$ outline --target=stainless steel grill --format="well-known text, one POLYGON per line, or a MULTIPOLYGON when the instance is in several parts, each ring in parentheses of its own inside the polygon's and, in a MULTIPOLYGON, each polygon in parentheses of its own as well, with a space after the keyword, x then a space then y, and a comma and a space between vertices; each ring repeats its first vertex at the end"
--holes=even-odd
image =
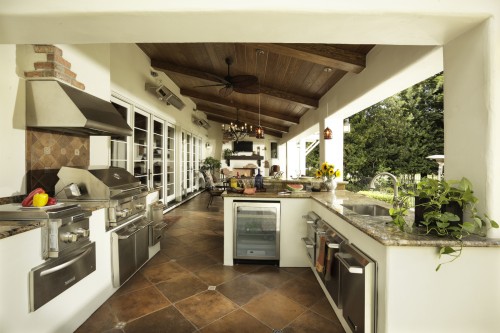
POLYGON ((55 186, 56 196, 60 201, 64 202, 77 203, 84 207, 95 208, 103 207, 107 209, 106 229, 110 229, 122 225, 138 214, 145 214, 146 210, 146 204, 147 186, 141 184, 139 180, 123 168, 111 167, 92 167, 86 168, 66 167, 62 167, 58 173, 59 180, 55 186), (70 189, 76 185, 79 189, 79 195, 74 195, 75 192, 70 189))

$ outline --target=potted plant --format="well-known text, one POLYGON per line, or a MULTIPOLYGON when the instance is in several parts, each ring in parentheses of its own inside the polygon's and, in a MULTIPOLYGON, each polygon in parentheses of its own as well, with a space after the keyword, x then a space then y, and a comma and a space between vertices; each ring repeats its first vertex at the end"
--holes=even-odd
POLYGON ((207 171, 211 173, 212 177, 214 177, 214 171, 220 169, 221 165, 221 161, 212 157, 206 157, 202 162, 200 169, 203 172, 207 172, 207 171))
POLYGON ((226 148, 225 150, 224 148, 223 154, 225 161, 226 159, 226 163, 227 165, 231 164, 229 162, 230 157, 233 155, 233 150, 232 150, 228 148, 226 148))
MULTIPOLYGON (((472 185, 468 178, 463 178, 459 181, 455 180, 438 180, 425 178, 418 183, 415 191, 404 192, 400 197, 399 207, 390 210, 393 221, 402 231, 436 235, 440 237, 449 237, 459 242, 457 247, 444 246, 439 249, 439 256, 448 255, 452 258, 445 263, 452 262, 460 256, 463 248, 462 243, 463 237, 472 234, 484 236, 488 227, 498 228, 498 224, 486 215, 480 216, 477 211, 476 204, 478 200, 473 194, 472 185), (411 207, 415 208, 415 227, 405 219, 411 207), (413 198, 415 202, 411 204, 413 198)), ((442 264, 439 264, 435 271, 439 270, 442 264)))

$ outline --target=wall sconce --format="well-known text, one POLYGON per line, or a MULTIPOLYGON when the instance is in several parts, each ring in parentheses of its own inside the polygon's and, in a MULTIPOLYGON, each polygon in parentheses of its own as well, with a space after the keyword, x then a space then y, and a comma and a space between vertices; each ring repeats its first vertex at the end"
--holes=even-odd
POLYGON ((208 141, 205 145, 205 146, 207 149, 211 149, 212 148, 210 143, 208 141))
POLYGON ((343 128, 343 132, 346 133, 350 133, 351 131, 351 127, 349 121, 348 117, 347 119, 346 117, 344 120, 343 128))
POLYGON ((328 126, 326 129, 325 127, 324 134, 324 139, 327 140, 331 140, 332 138, 332 131, 328 126))

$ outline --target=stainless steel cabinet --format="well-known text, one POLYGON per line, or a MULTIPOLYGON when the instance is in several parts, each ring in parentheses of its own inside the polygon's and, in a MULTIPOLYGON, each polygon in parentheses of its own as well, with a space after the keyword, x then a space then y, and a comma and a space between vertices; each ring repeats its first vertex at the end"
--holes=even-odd
POLYGON ((279 252, 280 206, 280 202, 236 201, 233 203, 234 215, 234 259, 267 260, 279 260, 279 252))

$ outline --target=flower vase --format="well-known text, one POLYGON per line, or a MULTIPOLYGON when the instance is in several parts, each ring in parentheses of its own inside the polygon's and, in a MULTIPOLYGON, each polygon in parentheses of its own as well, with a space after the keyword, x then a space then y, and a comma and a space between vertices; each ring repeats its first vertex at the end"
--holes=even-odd
POLYGON ((324 181, 324 186, 325 184, 326 191, 330 192, 335 191, 335 190, 337 186, 337 182, 333 179, 328 179, 324 181))

